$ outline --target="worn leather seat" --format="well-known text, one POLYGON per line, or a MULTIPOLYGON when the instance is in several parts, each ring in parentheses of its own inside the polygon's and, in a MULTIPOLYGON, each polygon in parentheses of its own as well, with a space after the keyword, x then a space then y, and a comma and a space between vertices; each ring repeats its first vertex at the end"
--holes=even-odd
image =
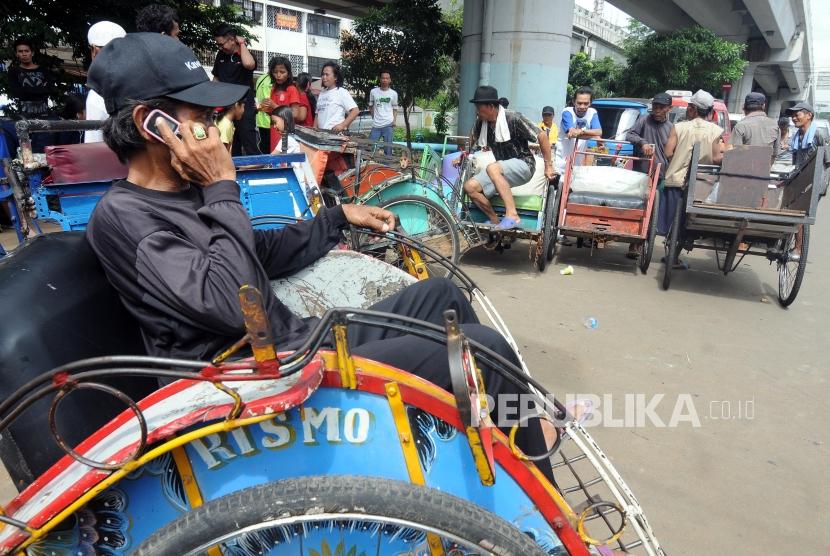
MULTIPOLYGON (((144 354, 144 349, 138 325, 126 311, 84 238, 83 232, 62 232, 34 237, 0 262, 0 399, 5 399, 20 386, 40 374, 63 364, 90 357, 118 354, 144 354)), ((64 455, 51 436, 47 417, 52 395, 36 403, 18 418, 0 439, 0 457, 20 490, 64 455)), ((126 408, 107 394, 84 391, 71 393, 61 403, 57 419, 61 433, 74 446, 126 408)), ((103 381, 138 400, 156 388, 156 380, 127 377, 103 381)))

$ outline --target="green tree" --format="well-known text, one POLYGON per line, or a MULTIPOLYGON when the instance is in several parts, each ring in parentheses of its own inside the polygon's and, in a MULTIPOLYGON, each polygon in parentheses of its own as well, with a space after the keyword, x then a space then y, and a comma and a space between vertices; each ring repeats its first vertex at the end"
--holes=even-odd
MULTIPOLYGON (((83 67, 88 67, 90 53, 86 38, 90 24, 106 19, 117 23, 130 32, 135 30, 135 18, 138 10, 151 3, 167 4, 176 9, 181 20, 180 40, 196 51, 216 51, 211 32, 221 23, 228 23, 236 27, 247 37, 252 38, 243 28, 252 22, 243 15, 238 7, 231 5, 216 7, 199 2, 184 0, 89 0, 75 3, 69 9, 66 2, 57 2, 53 0, 4 0, 0 13, 0 29, 4 30, 0 35, 0 59, 14 60, 13 43, 20 36, 28 37, 34 41, 39 51, 38 63, 47 68, 57 71, 60 79, 59 89, 64 92, 74 83, 85 83, 85 74, 76 72, 66 73, 58 56, 47 53, 47 49, 68 49, 78 64, 83 67)), ((7 93, 7 76, 4 71, 0 76, 0 93, 7 93)))
POLYGON ((582 86, 588 86, 592 87, 597 98, 616 96, 619 94, 619 83, 625 66, 618 63, 608 56, 598 60, 591 60, 585 52, 578 52, 570 57, 567 91, 568 99, 572 98, 575 91, 582 86))
POLYGON ((664 34, 649 32, 641 29, 626 41, 624 47, 627 60, 627 67, 623 75, 622 87, 626 95, 648 97, 659 91, 670 89, 698 90, 703 89, 717 95, 723 83, 740 79, 747 61, 742 58, 746 46, 717 37, 713 32, 699 26, 695 26, 664 34))
POLYGON ((411 135, 409 115, 416 98, 432 99, 444 86, 452 71, 449 60, 459 58, 461 38, 460 28, 444 19, 436 0, 396 0, 392 3, 371 10, 365 16, 355 20, 352 30, 342 32, 341 47, 345 77, 351 88, 362 93, 362 102, 366 103, 370 89, 376 84, 379 70, 386 68, 392 73, 393 86, 399 95, 399 103, 403 111, 406 130, 407 143, 411 145, 411 135))

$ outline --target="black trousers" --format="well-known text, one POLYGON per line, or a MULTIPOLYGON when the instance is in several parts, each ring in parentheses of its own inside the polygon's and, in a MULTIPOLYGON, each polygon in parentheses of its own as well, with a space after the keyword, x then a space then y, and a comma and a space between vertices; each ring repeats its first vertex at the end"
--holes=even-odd
POLYGON ((256 109, 253 95, 249 94, 245 99, 245 111, 241 119, 236 122, 232 150, 232 156, 240 156, 244 155, 248 156, 261 154, 259 147, 259 134, 255 123, 256 109))
MULTIPOLYGON (((443 311, 454 308, 464 335, 484 345, 518 366, 519 362, 513 350, 499 332, 480 323, 468 299, 450 280, 436 278, 416 283, 372 306, 372 310, 382 311, 415 318, 443 326, 443 311)), ((413 335, 387 329, 353 324, 348 327, 349 344, 353 354, 375 360, 410 372, 452 392, 446 345, 413 335)), ((486 391, 497 402, 491 417, 495 423, 504 422, 503 418, 516 419, 522 408, 517 396, 526 393, 497 371, 480 364, 486 391), (501 395, 509 396, 513 402, 504 406, 498 401, 501 395), (510 408, 510 416, 504 416, 499 413, 503 407, 510 408)), ((526 426, 521 427, 517 433, 517 444, 525 453, 536 455, 544 453, 547 449, 539 421, 532 418, 526 426)), ((551 467, 538 462, 539 470, 553 482, 551 467)), ((503 433, 509 434, 510 426, 504 426, 503 433)))
POLYGON ((271 128, 256 127, 259 135, 259 147, 262 154, 271 154, 270 144, 271 128))

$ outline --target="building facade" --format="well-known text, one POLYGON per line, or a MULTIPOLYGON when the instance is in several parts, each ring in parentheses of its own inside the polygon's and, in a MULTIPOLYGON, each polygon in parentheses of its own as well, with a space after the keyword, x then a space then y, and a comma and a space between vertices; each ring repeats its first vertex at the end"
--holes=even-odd
MULTIPOLYGON (((320 10, 314 11, 278 2, 249 0, 218 0, 216 5, 237 5, 246 16, 259 23, 250 28, 251 33, 257 37, 249 46, 250 51, 256 60, 257 66, 255 72, 259 74, 266 72, 269 60, 275 56, 284 56, 290 60, 293 73, 307 72, 314 76, 319 76, 324 63, 328 61, 340 61, 340 31, 351 28, 351 20, 327 15, 320 10)), ((202 62, 208 69, 212 66, 216 52, 207 52, 200 56, 202 62)))

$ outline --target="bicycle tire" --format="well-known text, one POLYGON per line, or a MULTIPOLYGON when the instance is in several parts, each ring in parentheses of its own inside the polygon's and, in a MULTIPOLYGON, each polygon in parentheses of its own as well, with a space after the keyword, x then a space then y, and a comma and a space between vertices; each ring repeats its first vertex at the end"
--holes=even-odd
POLYGON ((640 254, 639 267, 642 274, 646 274, 653 256, 654 246, 657 228, 657 219, 659 212, 659 195, 655 195, 648 229, 645 241, 641 248, 640 254))
MULTIPOLYGON (((806 270, 808 252, 810 236, 810 226, 806 224, 802 226, 803 234, 799 260, 792 284, 787 284, 787 275, 789 274, 787 265, 788 261, 784 260, 779 261, 778 265, 779 277, 779 291, 778 298, 782 307, 787 307, 793 303, 799 292, 806 270)), ((789 255, 791 239, 794 243, 796 234, 790 234, 787 238, 781 258, 785 258, 789 255)))
POLYGON ((133 556, 179 556, 230 541, 229 535, 283 526, 287 522, 306 524, 338 513, 353 521, 355 515, 396 520, 409 526, 419 526, 464 540, 487 554, 526 556, 541 556, 546 553, 528 536, 499 517, 470 502, 435 489, 387 479, 357 476, 312 476, 267 483, 241 490, 211 501, 183 515, 155 532, 138 547, 133 556))
POLYGON ((684 204, 682 198, 678 203, 675 212, 673 220, 666 243, 666 250, 662 288, 667 291, 670 287, 672 271, 680 251, 680 226, 684 204))
MULTIPOLYGON (((429 198, 412 195, 405 195, 388 199, 378 204, 379 207, 388 210, 398 215, 402 230, 412 238, 421 241, 443 256, 456 266, 459 262, 461 253, 459 233, 457 223, 447 210, 436 202, 429 198), (405 212, 417 215, 424 211, 430 216, 425 224, 426 228, 417 225, 421 223, 416 219, 406 217, 405 212), (439 219, 441 224, 434 225, 439 219), (412 224, 418 227, 413 229, 412 224)), ((444 266, 437 262, 430 263, 430 257, 425 253, 420 253, 428 269, 430 276, 437 277, 445 277, 450 275, 451 271, 444 266)))

